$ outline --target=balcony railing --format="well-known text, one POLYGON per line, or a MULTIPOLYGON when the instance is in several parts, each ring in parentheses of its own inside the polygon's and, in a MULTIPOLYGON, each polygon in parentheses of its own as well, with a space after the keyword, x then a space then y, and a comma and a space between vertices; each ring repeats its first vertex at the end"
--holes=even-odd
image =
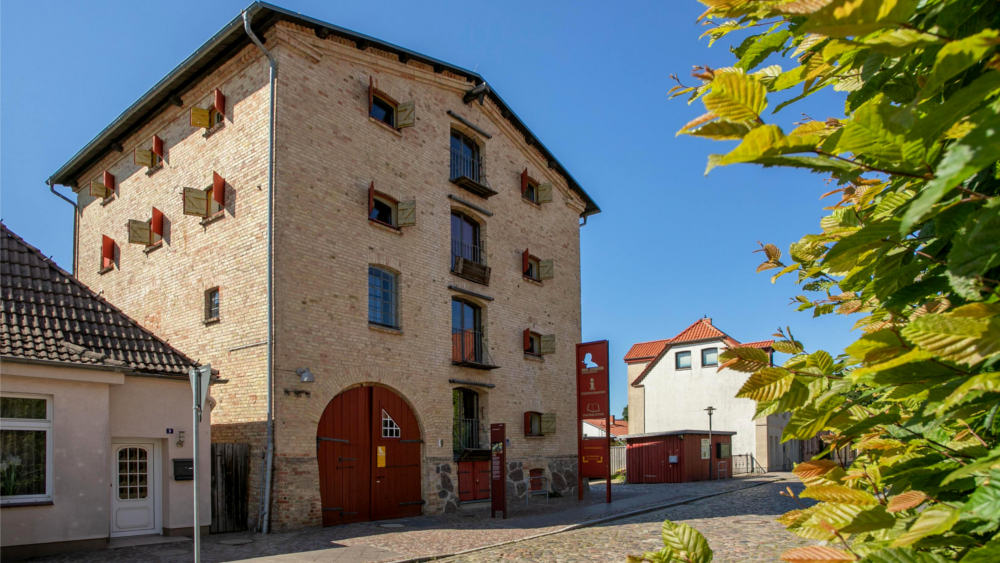
POLYGON ((462 329, 453 329, 452 334, 452 364, 486 370, 495 369, 499 366, 494 365, 488 353, 482 333, 477 331, 462 329))
POLYGON ((453 439, 453 451, 458 452, 471 449, 480 449, 480 442, 479 438, 480 427, 480 423, 479 419, 470 419, 454 418, 453 439))
POLYGON ((498 193, 488 186, 482 167, 482 160, 478 155, 470 156, 453 149, 450 154, 450 181, 462 188, 483 198, 488 198, 498 193))
POLYGON ((480 246, 467 244, 453 238, 452 247, 451 270, 457 275, 480 284, 489 285, 491 270, 486 264, 486 255, 485 248, 480 246))
POLYGON ((460 257, 467 261, 471 261, 484 266, 486 265, 486 257, 481 246, 468 244, 456 239, 452 239, 452 264, 454 268, 455 258, 460 257))

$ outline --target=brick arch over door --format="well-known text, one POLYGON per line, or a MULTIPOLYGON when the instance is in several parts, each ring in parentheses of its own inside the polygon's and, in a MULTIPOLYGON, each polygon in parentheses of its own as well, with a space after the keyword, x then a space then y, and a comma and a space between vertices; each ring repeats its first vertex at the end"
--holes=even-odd
POLYGON ((421 436, 416 417, 408 404, 395 392, 381 386, 363 386, 346 390, 332 399, 324 411, 317 429, 319 475, 324 527, 361 521, 401 518, 421 515, 423 502, 421 492, 421 436))

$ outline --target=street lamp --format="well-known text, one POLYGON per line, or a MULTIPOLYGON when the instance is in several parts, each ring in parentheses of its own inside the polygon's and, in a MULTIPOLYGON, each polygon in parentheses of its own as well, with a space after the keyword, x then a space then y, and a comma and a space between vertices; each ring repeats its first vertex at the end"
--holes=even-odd
POLYGON ((711 480, 712 458, 713 443, 712 442, 712 415, 716 409, 711 406, 704 409, 708 414, 709 418, 709 480, 711 480))

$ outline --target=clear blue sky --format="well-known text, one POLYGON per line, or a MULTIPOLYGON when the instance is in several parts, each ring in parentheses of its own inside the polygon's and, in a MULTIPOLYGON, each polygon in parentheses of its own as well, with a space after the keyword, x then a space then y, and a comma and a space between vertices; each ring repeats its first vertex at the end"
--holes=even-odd
MULTIPOLYGON (((704 112, 702 104, 667 99, 673 72, 688 84, 691 65, 728 66, 735 61, 727 48, 743 36, 721 41, 709 49, 695 18, 704 8, 694 0, 615 2, 337 2, 285 0, 278 5, 480 72, 604 209, 582 229, 583 335, 586 340, 608 339, 611 343, 613 413, 627 405, 623 355, 634 342, 670 337, 705 314, 734 338, 745 341, 768 338, 777 326, 790 325, 809 348, 823 347, 837 353, 852 340, 847 318, 795 313, 788 299, 799 292, 789 279, 772 286, 768 274, 755 274, 757 240, 776 243, 783 251, 803 234, 817 232, 823 204, 817 197, 828 189, 820 176, 747 165, 716 169, 707 178, 703 174, 708 153, 728 151, 733 145, 674 135, 683 124, 704 112)), ((9 227, 69 270, 71 266, 72 215, 70 206, 49 193, 44 181, 125 109, 242 10, 249 0, 175 1, 138 8, 135 2, 34 1, 4 3, 0 31, 3 160, 0 164, 0 216, 9 227)), ((764 119, 786 127, 804 111, 816 119, 843 115, 842 96, 829 92, 814 102, 764 119)))

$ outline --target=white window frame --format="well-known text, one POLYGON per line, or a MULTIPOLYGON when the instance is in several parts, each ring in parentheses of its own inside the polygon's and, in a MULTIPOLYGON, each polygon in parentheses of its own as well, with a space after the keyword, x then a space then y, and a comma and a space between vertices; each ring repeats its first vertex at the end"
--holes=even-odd
POLYGON ((42 399, 46 400, 46 420, 6 418, 0 419, 0 430, 24 430, 35 431, 44 430, 46 434, 46 468, 45 493, 37 495, 21 495, 0 497, 0 505, 42 502, 51 502, 53 498, 54 475, 53 466, 53 396, 49 395, 10 393, 4 392, 0 396, 11 398, 42 399))

